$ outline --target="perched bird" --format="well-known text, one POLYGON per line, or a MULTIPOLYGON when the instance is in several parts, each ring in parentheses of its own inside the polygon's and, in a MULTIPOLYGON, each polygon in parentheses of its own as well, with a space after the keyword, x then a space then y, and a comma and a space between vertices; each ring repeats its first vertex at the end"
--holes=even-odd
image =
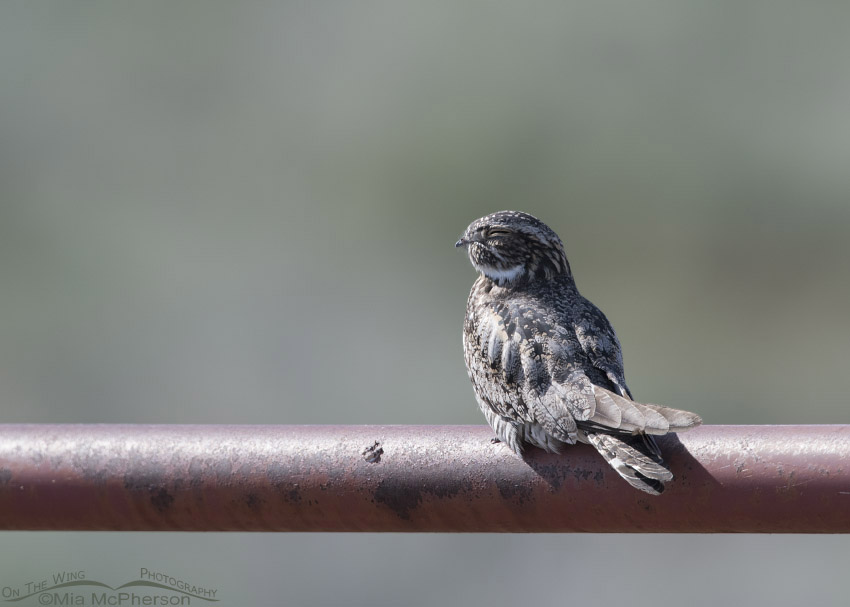
POLYGON ((697 414, 661 406, 634 402, 625 381, 620 343, 606 316, 578 292, 561 240, 553 230, 530 214, 514 211, 500 211, 472 222, 455 245, 466 248, 471 263, 480 274, 469 294, 463 336, 465 363, 481 410, 500 441, 520 455, 526 443, 554 453, 577 441, 591 444, 631 486, 651 494, 660 494, 673 474, 665 467, 654 436, 691 429, 702 422, 697 414))

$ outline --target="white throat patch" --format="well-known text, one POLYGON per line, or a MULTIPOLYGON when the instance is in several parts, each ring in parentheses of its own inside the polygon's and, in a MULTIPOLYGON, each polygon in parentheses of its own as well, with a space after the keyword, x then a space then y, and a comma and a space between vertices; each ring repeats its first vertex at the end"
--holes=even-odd
POLYGON ((520 264, 518 265, 504 270, 495 268, 488 266, 479 266, 477 269, 489 278, 500 285, 515 281, 524 271, 524 265, 520 264))

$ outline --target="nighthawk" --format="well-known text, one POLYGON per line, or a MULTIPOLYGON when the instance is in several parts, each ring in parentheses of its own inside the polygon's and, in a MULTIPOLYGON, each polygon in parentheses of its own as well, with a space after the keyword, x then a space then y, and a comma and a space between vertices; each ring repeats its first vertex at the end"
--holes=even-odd
POLYGON ((653 436, 686 430, 702 423, 697 414, 661 406, 634 402, 625 381, 619 340, 605 315, 578 292, 561 240, 553 230, 532 215, 515 211, 502 211, 478 219, 469 226, 455 246, 466 247, 471 263, 479 273, 468 298, 463 340, 466 365, 479 406, 498 439, 519 455, 526 443, 554 453, 577 441, 591 444, 631 486, 651 494, 660 494, 673 475, 663 464, 661 453, 653 436))

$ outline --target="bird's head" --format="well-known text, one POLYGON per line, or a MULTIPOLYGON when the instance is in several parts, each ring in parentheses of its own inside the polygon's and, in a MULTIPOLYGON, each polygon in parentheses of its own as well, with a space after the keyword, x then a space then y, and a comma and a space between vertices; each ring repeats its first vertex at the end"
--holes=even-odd
POLYGON ((570 274, 570 269, 561 240, 554 231, 532 215, 516 211, 501 211, 481 218, 471 223, 455 246, 466 248, 472 265, 482 274, 501 286, 515 285, 533 280, 548 279, 561 274, 570 274))

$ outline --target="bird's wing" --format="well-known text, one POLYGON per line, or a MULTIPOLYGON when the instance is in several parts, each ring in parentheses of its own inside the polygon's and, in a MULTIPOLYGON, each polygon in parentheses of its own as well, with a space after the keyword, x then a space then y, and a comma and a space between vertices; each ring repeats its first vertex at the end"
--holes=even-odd
POLYGON ((574 318, 573 325, 577 338, 585 355, 593 366, 604 374, 610 384, 602 387, 609 388, 620 395, 631 399, 632 395, 626 384, 623 368, 622 350, 618 339, 610 323, 603 313, 593 304, 587 300, 583 300, 574 318))
POLYGON ((583 419, 582 429, 610 431, 621 433, 659 435, 686 430, 699 425, 702 421, 696 414, 658 405, 635 402, 625 382, 620 344, 613 329, 604 314, 589 301, 585 300, 574 322, 575 333, 583 352, 594 368, 604 373, 608 385, 593 385, 595 405, 590 415, 583 419))
MULTIPOLYGON (((627 392, 622 377, 619 348, 612 330, 607 336, 600 327, 585 331, 583 336, 560 323, 543 307, 525 301, 522 305, 496 303, 478 308, 464 335, 468 367, 479 397, 503 419, 524 424, 538 424, 552 437, 568 444, 579 439, 579 431, 658 435, 693 427, 702 421, 695 414, 665 407, 634 402, 618 390, 605 388, 589 376, 587 344, 597 344, 594 368, 600 363, 611 368, 611 388, 621 387, 627 392), (615 348, 606 352, 599 344, 615 348)), ((595 372, 592 377, 605 381, 603 375, 595 372)))

